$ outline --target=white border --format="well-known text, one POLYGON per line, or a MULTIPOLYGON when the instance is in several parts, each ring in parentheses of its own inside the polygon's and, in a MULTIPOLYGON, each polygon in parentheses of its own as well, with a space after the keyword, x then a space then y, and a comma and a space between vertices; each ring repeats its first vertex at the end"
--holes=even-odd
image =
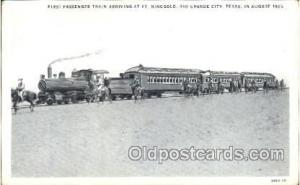
MULTIPOLYGON (((66 184, 72 185, 79 184, 104 184, 108 185, 119 184, 130 184, 134 185, 143 184, 185 184, 229 184, 233 185, 236 184, 272 184, 271 179, 286 179, 286 182, 280 182, 275 184, 298 184, 298 146, 299 148, 298 139, 298 132, 300 132, 298 125, 299 123, 299 93, 300 95, 299 86, 299 67, 297 73, 298 75, 291 76, 289 80, 290 84, 290 133, 289 154, 290 152, 289 160, 290 158, 289 164, 290 168, 288 177, 166 177, 122 177, 100 178, 12 178, 11 175, 11 118, 10 99, 10 84, 2 78, 2 113, 2 150, 3 148, 2 157, 2 176, 3 184, 34 184, 32 185, 49 184, 57 185, 66 184)), ((7 70, 7 66, 5 62, 2 62, 2 76, 5 77, 11 72, 7 70)), ((299 51, 299 45, 295 42, 295 47, 294 49, 299 51)), ((5 59, 5 48, 3 48, 3 55, 5 59)), ((300 67, 299 61, 295 61, 297 65, 300 67)), ((297 32, 299 33, 300 29, 298 23, 298 28, 297 32)), ((299 13, 297 16, 299 22, 299 13)), ((298 58, 299 60, 299 53, 298 58)))

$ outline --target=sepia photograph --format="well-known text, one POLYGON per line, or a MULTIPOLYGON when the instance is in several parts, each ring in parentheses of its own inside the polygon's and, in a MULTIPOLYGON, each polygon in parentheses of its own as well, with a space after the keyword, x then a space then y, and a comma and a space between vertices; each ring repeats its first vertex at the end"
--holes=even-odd
POLYGON ((298 45, 297 2, 291 1, 223 1, 121 1, 81 1, 4 1, 2 6, 3 14, 2 22, 3 38, 2 77, 3 182, 7 184, 113 184, 200 184, 204 182, 210 184, 231 183, 245 184, 255 181, 259 184, 297 184, 298 167, 296 163, 298 154, 298 106, 299 64, 298 45))

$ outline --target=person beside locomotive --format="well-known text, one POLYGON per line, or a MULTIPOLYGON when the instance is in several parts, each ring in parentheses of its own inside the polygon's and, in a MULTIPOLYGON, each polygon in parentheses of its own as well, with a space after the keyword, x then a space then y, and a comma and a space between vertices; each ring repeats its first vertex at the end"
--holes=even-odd
POLYGON ((137 76, 136 75, 133 81, 130 85, 132 91, 132 95, 133 95, 136 89, 140 87, 140 83, 139 80, 137 76))

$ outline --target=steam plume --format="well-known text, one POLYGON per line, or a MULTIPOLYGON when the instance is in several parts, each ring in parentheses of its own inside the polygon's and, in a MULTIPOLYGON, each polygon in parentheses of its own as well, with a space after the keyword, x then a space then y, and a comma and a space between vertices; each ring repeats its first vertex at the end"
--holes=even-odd
POLYGON ((97 55, 101 53, 102 51, 101 50, 94 52, 90 53, 86 53, 78 56, 76 56, 61 58, 57 59, 51 62, 48 66, 49 67, 54 64, 57 63, 67 60, 71 60, 76 59, 87 57, 93 55, 97 55))

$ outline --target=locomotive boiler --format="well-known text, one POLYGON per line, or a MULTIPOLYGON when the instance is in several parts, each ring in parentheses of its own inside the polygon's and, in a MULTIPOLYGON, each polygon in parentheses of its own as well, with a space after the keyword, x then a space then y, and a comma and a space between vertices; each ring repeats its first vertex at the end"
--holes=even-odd
POLYGON ((46 80, 43 76, 37 85, 40 91, 38 94, 38 103, 46 103, 51 106, 54 103, 60 104, 64 103, 67 104, 70 102, 75 103, 79 101, 86 100, 92 92, 94 88, 94 82, 96 78, 96 75, 102 75, 109 72, 105 70, 93 70, 89 69, 85 70, 77 70, 73 71, 70 78, 66 78, 63 72, 59 73, 59 78, 52 78, 52 70, 51 66, 48 66, 48 77, 46 80))

